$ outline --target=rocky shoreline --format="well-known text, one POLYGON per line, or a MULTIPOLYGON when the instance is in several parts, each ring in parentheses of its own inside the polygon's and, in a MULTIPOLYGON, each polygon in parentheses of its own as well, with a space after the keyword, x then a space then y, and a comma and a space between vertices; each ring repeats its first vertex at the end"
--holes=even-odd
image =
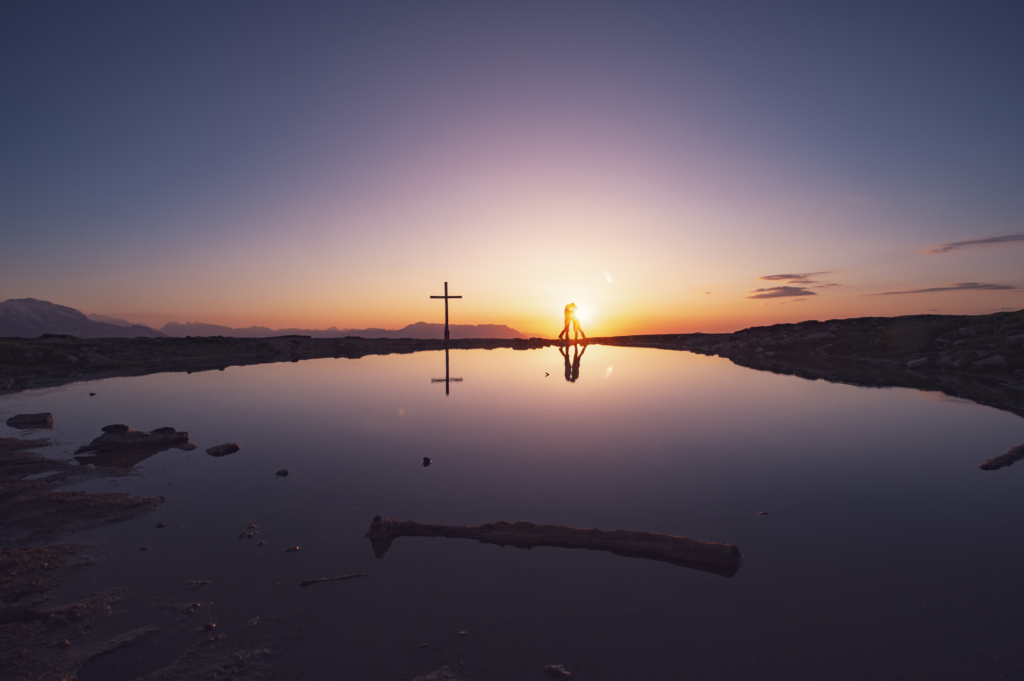
MULTIPOLYGON (((590 344, 682 350, 727 358, 741 366, 814 380, 824 380, 873 387, 903 387, 940 392, 1024 415, 1024 310, 977 316, 924 315, 887 318, 877 317, 807 322, 751 328, 728 334, 664 334, 589 338, 590 344)), ((293 336, 254 339, 221 337, 80 339, 70 336, 49 335, 34 339, 0 338, 0 394, 115 376, 219 370, 232 366, 329 358, 348 358, 449 349, 497 349, 532 350, 566 343, 548 338, 443 340, 346 338, 327 339, 293 336)))

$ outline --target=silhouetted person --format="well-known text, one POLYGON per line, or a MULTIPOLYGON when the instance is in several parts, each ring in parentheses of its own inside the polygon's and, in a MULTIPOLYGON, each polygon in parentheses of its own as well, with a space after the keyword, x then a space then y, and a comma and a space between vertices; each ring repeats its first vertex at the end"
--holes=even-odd
POLYGON ((564 312, 565 317, 564 320, 564 328, 557 338, 561 339, 564 334, 566 341, 569 338, 570 326, 572 324, 574 315, 575 307, 575 303, 571 303, 566 306, 564 312))
MULTIPOLYGON (((574 332, 574 342, 578 340, 581 334, 586 341, 586 337, 581 328, 579 320, 577 316, 577 306, 573 303, 571 304, 572 310, 572 321, 574 332)), ((565 337, 568 341, 568 332, 565 337)))
POLYGON ((562 355, 564 359, 564 370, 565 380, 568 382, 572 382, 572 370, 571 366, 568 352, 559 345, 559 351, 562 355))

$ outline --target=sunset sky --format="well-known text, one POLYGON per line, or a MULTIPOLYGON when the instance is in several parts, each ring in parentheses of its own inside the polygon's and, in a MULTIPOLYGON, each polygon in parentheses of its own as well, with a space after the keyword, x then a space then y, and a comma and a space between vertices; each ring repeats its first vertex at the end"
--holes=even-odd
POLYGON ((588 335, 729 330, 787 321, 934 312, 969 314, 1024 308, 1024 7, 1022 3, 546 2, 239 2, 87 3, 3 2, 0 14, 0 299, 31 297, 158 326, 170 320, 281 327, 398 328, 415 321, 443 322, 442 283, 465 298, 452 303, 452 323, 504 323, 523 331, 556 335, 565 303, 573 301, 588 311, 588 335))

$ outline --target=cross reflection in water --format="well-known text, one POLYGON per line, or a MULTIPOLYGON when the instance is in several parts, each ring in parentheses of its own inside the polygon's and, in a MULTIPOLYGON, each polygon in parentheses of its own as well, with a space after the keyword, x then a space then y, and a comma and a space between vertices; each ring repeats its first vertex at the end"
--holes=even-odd
POLYGON ((441 379, 442 378, 431 379, 431 383, 445 383, 446 387, 445 391, 446 395, 450 395, 450 382, 463 382, 462 378, 450 378, 449 354, 449 350, 446 346, 445 351, 445 361, 446 373, 445 378, 441 379))

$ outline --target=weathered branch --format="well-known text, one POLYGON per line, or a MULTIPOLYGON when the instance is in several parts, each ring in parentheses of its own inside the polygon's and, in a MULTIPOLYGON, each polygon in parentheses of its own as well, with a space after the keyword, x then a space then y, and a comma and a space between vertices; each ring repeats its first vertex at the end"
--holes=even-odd
POLYGON ((302 581, 299 586, 305 587, 317 583, 341 580, 366 576, 369 576, 368 573, 353 573, 355 574, 350 574, 333 577, 315 579, 302 581))
POLYGON ((1000 468, 1012 465, 1017 461, 1024 458, 1024 443, 1009 450, 1005 454, 989 459, 979 466, 982 470, 996 470, 1000 468))
POLYGON ((609 551, 618 555, 664 561, 680 566, 731 577, 739 568, 742 557, 737 547, 722 543, 706 542, 685 537, 639 531, 586 529, 552 525, 538 525, 524 521, 512 522, 500 521, 477 526, 452 526, 417 523, 413 521, 400 522, 376 515, 365 537, 370 538, 377 558, 382 558, 395 538, 406 536, 459 538, 473 539, 485 543, 526 548, 545 546, 609 551))

